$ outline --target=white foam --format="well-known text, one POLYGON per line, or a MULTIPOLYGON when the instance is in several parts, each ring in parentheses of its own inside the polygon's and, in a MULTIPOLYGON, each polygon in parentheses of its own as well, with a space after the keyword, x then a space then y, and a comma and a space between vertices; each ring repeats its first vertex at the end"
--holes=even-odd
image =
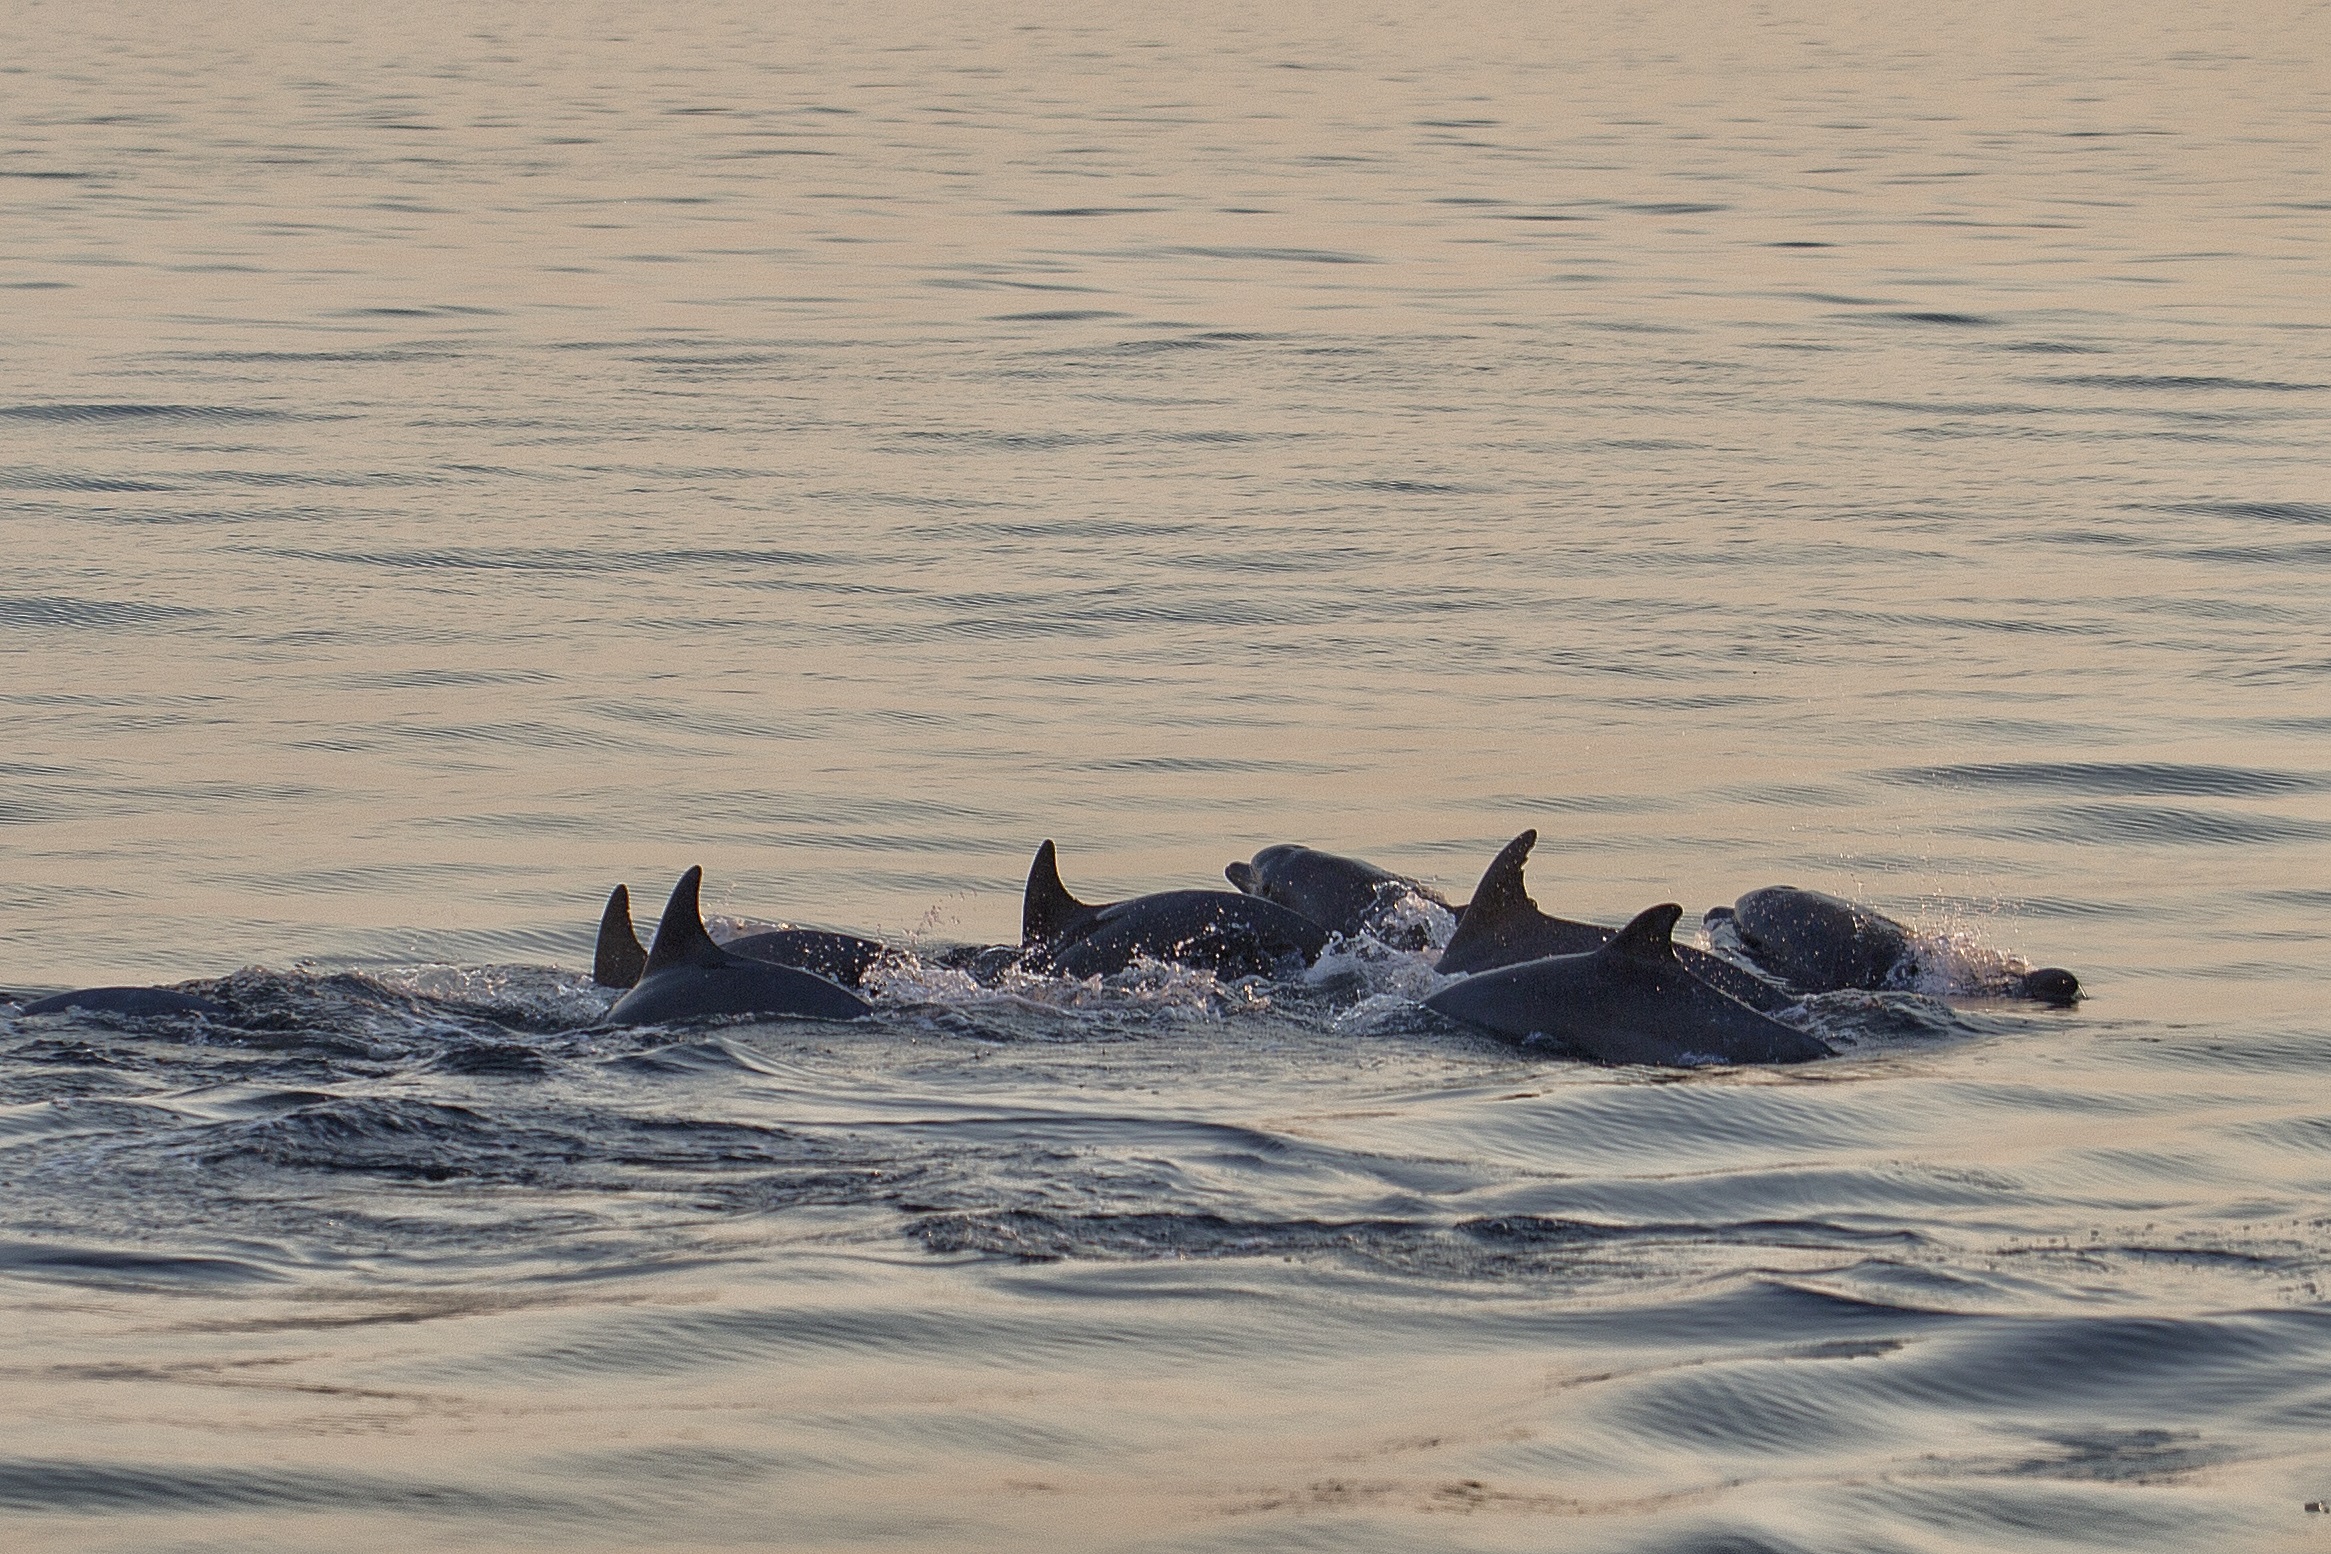
POLYGON ((2021 978, 2033 968, 2029 961, 2020 955, 1987 945, 1980 930, 1981 919, 1947 906, 1937 912, 1942 922, 1910 924, 1911 952, 1896 973, 1896 985, 1905 990, 1940 997, 2004 996, 2021 992, 2021 978))
POLYGON ((1224 980, 1209 970, 1140 957, 1124 971, 1111 976, 1079 978, 1048 975, 1013 966, 987 985, 975 980, 969 973, 905 955, 886 957, 867 972, 864 989, 887 1002, 926 1003, 967 1009, 1000 1004, 1053 1009, 1136 1008, 1146 1010, 1181 1010, 1213 1016, 1267 1010, 1272 1004, 1260 979, 1224 980))

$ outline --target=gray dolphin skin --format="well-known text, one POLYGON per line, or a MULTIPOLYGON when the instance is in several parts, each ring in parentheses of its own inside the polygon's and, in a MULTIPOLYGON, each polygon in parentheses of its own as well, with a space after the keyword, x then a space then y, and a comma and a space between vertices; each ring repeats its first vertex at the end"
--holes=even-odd
POLYGON ((632 922, 627 885, 618 882, 611 892, 603 912, 595 947, 593 981, 600 986, 618 989, 629 989, 637 984, 646 966, 647 950, 639 941, 632 922))
MULTIPOLYGON (((873 964, 888 952, 888 947, 877 941, 831 931, 786 927, 726 941, 720 947, 730 954, 811 972, 847 987, 858 987, 873 964)), ((612 890, 602 917, 595 951, 593 980, 603 987, 630 988, 639 982, 648 958, 632 924, 627 888, 620 883, 612 890)))
MULTIPOLYGON (((1461 917, 1463 908, 1451 906, 1438 892, 1420 882, 1369 863, 1296 844, 1278 844, 1260 849, 1248 863, 1233 862, 1225 867, 1225 876, 1240 892, 1279 904, 1346 938, 1365 932, 1383 939, 1391 928, 1388 915, 1410 896, 1419 897, 1461 917)), ((1409 934, 1419 942, 1400 947, 1423 948, 1421 934, 1409 934)))
POLYGON ((702 925, 699 898, 702 869, 691 867, 673 890, 637 984, 609 1009, 605 1023, 620 1025, 660 1024, 719 1015, 795 1016, 836 1020, 857 1019, 873 1012, 869 1004, 835 983, 802 970, 731 954, 713 941, 702 925))
MULTIPOLYGON (((1731 909, 1717 908, 1706 915, 1711 926, 1727 923, 1747 956, 1805 994, 1852 989, 1877 990, 1905 983, 1918 973, 1915 937, 1904 925, 1869 908, 1821 892, 1777 885, 1747 893, 1731 909)), ((2062 968, 2040 968, 2016 974, 2008 993, 2050 1003, 2072 1003, 2082 996, 2078 977, 2062 968)))
POLYGON ((1232 977, 1270 974, 1292 957, 1311 964, 1325 947, 1329 932, 1317 923, 1274 902, 1240 893, 1209 890, 1173 890, 1100 905, 1077 900, 1060 880, 1054 843, 1047 839, 1034 856, 1024 893, 1022 941, 1030 968, 1078 978, 1116 974, 1141 957, 1187 964, 1232 977))
POLYGON ((1424 1004, 1438 1013, 1518 1040, 1541 1034, 1590 1059, 1604 1063, 1673 1066, 1794 1063, 1833 1055, 1820 1039, 1769 1018, 1704 982, 1681 964, 1670 936, 1683 908, 1665 903, 1639 914, 1597 949, 1584 953, 1536 959, 1471 976, 1427 998, 1424 1004))
POLYGON ((68 1012, 100 1013, 142 1018, 188 1015, 223 1017, 232 1013, 227 1007, 208 999, 163 987, 141 986, 109 986, 71 991, 38 999, 21 1006, 19 1013, 26 1016, 68 1012))
MULTIPOLYGON (((1466 912, 1434 969, 1444 975, 1475 973, 1539 958, 1587 953, 1610 941, 1614 931, 1599 925, 1545 915, 1529 895, 1523 879, 1524 866, 1539 834, 1533 829, 1524 831, 1505 846, 1485 871, 1466 912)), ((1686 969, 1723 993, 1759 1011, 1783 1008, 1793 1000, 1748 970, 1696 947, 1682 946, 1672 952, 1686 969)))

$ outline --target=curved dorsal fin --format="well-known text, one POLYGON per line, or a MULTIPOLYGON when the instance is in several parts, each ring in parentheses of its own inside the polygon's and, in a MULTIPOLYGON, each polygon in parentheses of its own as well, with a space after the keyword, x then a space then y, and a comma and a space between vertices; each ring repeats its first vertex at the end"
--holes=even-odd
POLYGON ((1246 895, 1261 895, 1261 883, 1259 875, 1250 862, 1238 861, 1225 865, 1224 877, 1236 889, 1246 895))
POLYGON ((1517 911, 1536 912, 1537 908, 1524 883, 1524 866, 1538 838, 1538 832, 1533 828, 1521 832, 1500 851, 1485 870, 1464 912, 1485 927, 1498 918, 1517 911))
POLYGON ((1671 961, 1676 959, 1671 933, 1682 915, 1681 905, 1666 903, 1645 910, 1629 921, 1607 944, 1605 952, 1632 958, 1671 961))
POLYGON ((593 979, 598 985, 613 988, 630 988, 638 983, 648 958, 647 952, 640 944, 632 921, 627 886, 619 883, 612 890, 603 913, 595 950, 593 979))
POLYGON ((642 979, 669 967, 683 964, 708 968, 729 964, 732 958, 711 939, 702 922, 699 899, 702 871, 700 866, 691 867, 674 887, 641 973, 642 979))
POLYGON ((1532 828, 1519 834, 1499 852, 1484 872, 1472 898, 1457 914, 1456 927, 1435 967, 1445 973, 1476 970, 1514 960, 1513 946, 1528 940, 1545 921, 1523 884, 1523 868, 1539 834, 1532 828))
POLYGON ((1033 945, 1057 938, 1078 915, 1094 910, 1068 892, 1058 872, 1055 844, 1047 838, 1040 846, 1032 862, 1024 892, 1022 945, 1033 945))

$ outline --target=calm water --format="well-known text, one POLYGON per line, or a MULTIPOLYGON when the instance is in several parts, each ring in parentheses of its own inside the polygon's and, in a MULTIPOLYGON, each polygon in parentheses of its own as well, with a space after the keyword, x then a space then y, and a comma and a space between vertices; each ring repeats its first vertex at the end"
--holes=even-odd
POLYGON ((2331 26, 2319 6, 1908 9, 1548 9, 712 7, 77 7, 0 5, 1 900, 11 989, 232 975, 233 1028, 0 1017, 0 1507, 11 1548, 194 1550, 641 1548, 1951 1550, 2326 1546, 2331 1494, 2331 479, 2331 26), (1431 976, 1397 957, 1298 987, 1165 975, 992 994, 902 975, 874 1024, 591 1034, 590 927, 616 879, 653 903, 694 862, 718 912, 972 942, 1013 938, 1027 855, 1049 835, 1082 895, 1204 884, 1265 842, 1311 841, 1467 890, 1496 846, 1534 825, 1538 899, 1604 921, 1786 880, 1860 896, 1962 947, 2075 967, 2093 996, 2071 1013, 1913 992, 1821 1001, 1843 1057, 1787 1073, 1600 1071, 1468 1035, 1415 1008, 1431 976))

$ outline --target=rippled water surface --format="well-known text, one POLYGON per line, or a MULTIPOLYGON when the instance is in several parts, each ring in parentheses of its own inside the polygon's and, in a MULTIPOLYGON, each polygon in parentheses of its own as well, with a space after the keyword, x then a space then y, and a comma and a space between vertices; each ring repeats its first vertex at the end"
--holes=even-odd
POLYGON ((64 1549, 759 1548, 1938 1550, 2323 1546, 2331 1497, 2331 934, 2331 33, 2320 7, 1598 8, 455 7, 0 7, 0 642, 6 989, 203 978, 230 1020, 0 1015, 0 1295, 10 1332, 0 1489, 9 1546, 64 1549), (650 902, 698 862, 716 913, 963 943, 1015 938, 1022 871, 1044 836, 1083 896, 1201 885, 1267 842, 1334 846, 1465 893, 1493 851, 1529 825, 1539 901, 1602 922, 1787 880, 1871 901, 1977 968, 2006 953, 2078 969, 2091 996, 2071 1011, 1962 997, 1967 981, 1812 1001, 1840 1057, 1785 1072, 1600 1070, 1468 1033, 1420 1009, 1426 962, 1364 947, 1304 982, 1228 985, 1175 971, 981 990, 916 960, 888 975, 873 1022, 609 1032, 586 972, 600 899, 620 879, 650 902))

